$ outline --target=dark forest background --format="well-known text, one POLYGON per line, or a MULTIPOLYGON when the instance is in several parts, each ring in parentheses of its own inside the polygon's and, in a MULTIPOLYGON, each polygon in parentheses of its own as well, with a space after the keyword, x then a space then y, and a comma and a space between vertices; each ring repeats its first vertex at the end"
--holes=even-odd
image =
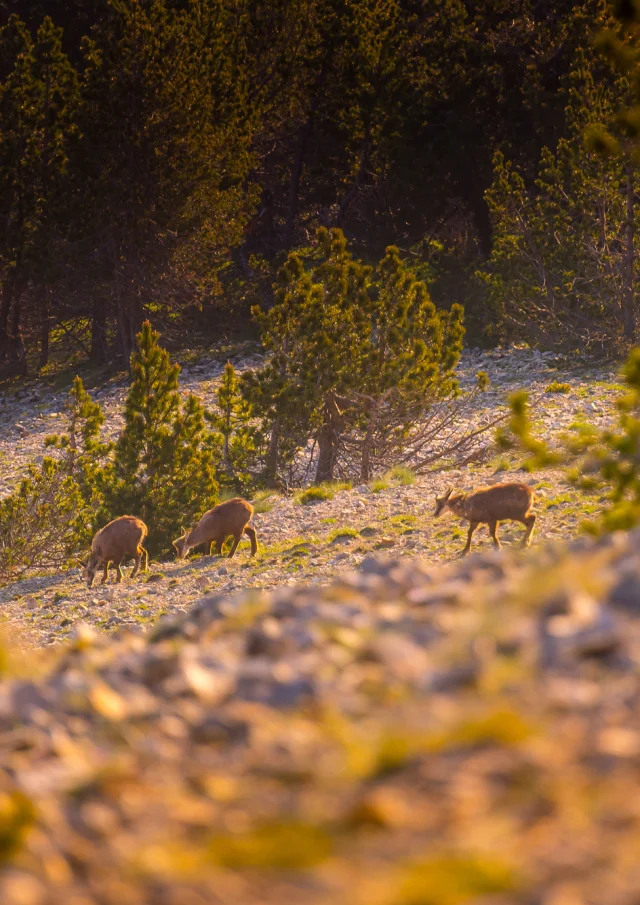
POLYGON ((617 28, 601 0, 159 0, 0 0, 0 365, 5 375, 45 369, 60 359, 127 362, 144 319, 161 328, 169 345, 228 330, 251 334, 251 305, 272 306, 274 275, 290 250, 306 251, 320 226, 342 228, 354 253, 366 262, 379 260, 388 244, 396 245, 442 309, 459 302, 465 308, 467 342, 480 345, 514 337, 543 345, 592 342, 594 349, 635 337, 635 159, 623 153, 596 158, 583 136, 601 120, 608 129, 628 94, 628 84, 594 46, 604 29, 617 28))

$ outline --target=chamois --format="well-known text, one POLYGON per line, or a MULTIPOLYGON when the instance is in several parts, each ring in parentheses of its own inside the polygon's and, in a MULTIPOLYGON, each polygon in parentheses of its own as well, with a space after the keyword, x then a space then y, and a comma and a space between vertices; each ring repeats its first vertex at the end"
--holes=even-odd
POLYGON ((190 549, 205 543, 210 556, 215 543, 217 555, 221 555, 224 541, 230 536, 234 538, 229 557, 233 556, 244 532, 251 540, 251 556, 255 555, 258 549, 256 532, 254 527, 248 524, 253 513, 253 508, 250 503, 240 498, 234 498, 218 505, 205 513, 196 526, 187 532, 183 527, 183 534, 173 542, 178 558, 185 559, 190 549))
POLYGON ((499 522, 505 520, 519 521, 526 526, 526 531, 522 544, 524 548, 530 543, 536 519, 536 515, 530 511, 533 503, 533 491, 525 483, 509 482, 478 489, 470 493, 457 493, 452 495, 451 487, 443 497, 436 497, 435 517, 448 510, 457 516, 470 521, 466 545, 462 555, 468 554, 471 544, 472 536, 479 524, 484 523, 488 524, 495 547, 501 548, 497 535, 499 522))
POLYGON ((130 577, 135 577, 143 560, 142 571, 148 571, 148 553, 141 544, 148 535, 147 525, 138 518, 133 516, 122 516, 112 521, 96 533, 92 543, 91 554, 84 571, 84 578, 88 581, 88 586, 92 587, 97 569, 100 565, 104 566, 102 585, 107 581, 109 564, 113 562, 117 571, 116 583, 122 582, 121 561, 132 558, 136 561, 130 577))

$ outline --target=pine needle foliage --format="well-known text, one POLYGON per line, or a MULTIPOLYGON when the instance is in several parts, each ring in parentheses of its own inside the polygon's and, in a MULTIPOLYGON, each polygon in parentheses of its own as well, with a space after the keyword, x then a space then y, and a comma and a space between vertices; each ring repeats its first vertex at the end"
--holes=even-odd
POLYGON ((95 402, 86 390, 81 377, 75 376, 66 406, 66 413, 68 420, 67 432, 60 435, 53 435, 45 439, 45 445, 62 451, 62 462, 67 472, 77 482, 85 504, 95 510, 100 504, 107 458, 113 450, 113 444, 102 441, 101 432, 105 422, 105 415, 99 403, 95 402))
POLYGON ((449 312, 437 311, 425 286, 402 262, 398 249, 390 246, 376 270, 351 256, 343 232, 321 228, 308 266, 299 253, 291 253, 279 273, 275 306, 267 312, 253 311, 263 332, 263 342, 272 353, 269 363, 260 372, 248 374, 243 381, 245 395, 269 438, 265 469, 270 476, 291 466, 297 452, 311 442, 316 446, 314 482, 318 483, 353 474, 367 480, 376 464, 392 465, 390 458, 434 402, 455 395, 457 387, 453 370, 459 358, 464 332, 461 307, 455 304, 449 312))
POLYGON ((68 565, 73 558, 86 534, 87 512, 78 482, 66 471, 65 463, 46 456, 40 465, 31 464, 16 491, 8 497, 0 501, 0 580, 12 580, 32 569, 46 570, 68 565))
POLYGON ((105 520, 126 514, 139 516, 150 528, 149 551, 155 554, 169 552, 172 539, 182 526, 215 504, 218 488, 214 470, 218 453, 214 437, 206 430, 204 409, 196 397, 189 394, 183 402, 178 391, 180 367, 172 363, 168 352, 159 345, 159 333, 146 321, 137 337, 137 349, 131 357, 132 380, 125 406, 125 427, 118 440, 105 491, 105 520))
POLYGON ((205 414, 206 419, 220 436, 222 449, 221 470, 221 480, 239 491, 247 488, 251 482, 251 471, 256 455, 256 428, 250 423, 250 408, 242 393, 239 379, 231 362, 226 363, 221 382, 216 394, 217 410, 205 414))
POLYGON ((494 156, 494 181, 486 197, 494 225, 494 242, 491 257, 478 275, 485 286, 495 335, 522 340, 544 347, 568 350, 615 351, 620 343, 636 336, 635 289, 638 266, 634 235, 639 220, 634 200, 637 192, 637 173, 620 130, 618 110, 630 95, 629 78, 615 73, 592 53, 579 59, 569 81, 569 99, 564 113, 569 132, 554 149, 543 148, 534 182, 499 150, 494 156), (606 153, 594 138, 596 133, 610 136, 620 153, 606 153))
POLYGON ((627 530, 640 523, 640 347, 630 353, 622 371, 627 390, 617 401, 618 421, 615 427, 599 431, 588 425, 578 426, 561 436, 558 444, 552 447, 545 441, 535 436, 532 425, 528 395, 524 390, 511 396, 511 416, 508 429, 498 433, 498 444, 504 449, 516 448, 527 453, 528 459, 525 465, 532 469, 553 465, 570 465, 566 476, 574 483, 592 490, 594 486, 600 486, 608 491, 608 504, 598 521, 584 523, 584 528, 593 533, 618 530, 627 530))

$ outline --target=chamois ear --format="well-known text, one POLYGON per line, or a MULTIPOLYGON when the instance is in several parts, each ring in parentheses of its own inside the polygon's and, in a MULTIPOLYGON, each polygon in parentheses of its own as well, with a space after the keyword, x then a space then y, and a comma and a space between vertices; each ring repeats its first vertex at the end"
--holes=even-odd
POLYGON ((447 491, 443 498, 444 501, 447 501, 451 495, 453 490, 453 487, 450 487, 447 491))
POLYGON ((182 536, 185 536, 187 532, 184 526, 182 524, 181 527, 181 532, 182 536))

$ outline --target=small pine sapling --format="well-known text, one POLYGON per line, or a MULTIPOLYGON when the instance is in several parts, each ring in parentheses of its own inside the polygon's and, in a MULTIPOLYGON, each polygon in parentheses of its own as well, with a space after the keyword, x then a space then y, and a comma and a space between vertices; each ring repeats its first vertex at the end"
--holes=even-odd
POLYGON ((247 487, 250 483, 250 472, 255 469, 256 451, 256 430, 250 423, 250 408, 242 392, 240 383, 233 365, 228 362, 223 373, 222 380, 216 395, 217 411, 206 413, 206 419, 221 437, 222 454, 221 473, 227 481, 239 490, 247 487))
POLYGON ((182 524, 193 521, 196 515, 216 504, 218 486, 214 472, 219 453, 215 437, 206 428, 204 410, 199 400, 191 394, 182 403, 178 389, 180 366, 171 363, 169 355, 158 343, 159 335, 146 321, 137 339, 138 346, 131 359, 132 380, 125 406, 125 426, 115 446, 115 454, 106 491, 106 517, 113 518, 123 514, 136 515, 150 526, 149 551, 154 554, 170 551, 172 539, 182 524))

